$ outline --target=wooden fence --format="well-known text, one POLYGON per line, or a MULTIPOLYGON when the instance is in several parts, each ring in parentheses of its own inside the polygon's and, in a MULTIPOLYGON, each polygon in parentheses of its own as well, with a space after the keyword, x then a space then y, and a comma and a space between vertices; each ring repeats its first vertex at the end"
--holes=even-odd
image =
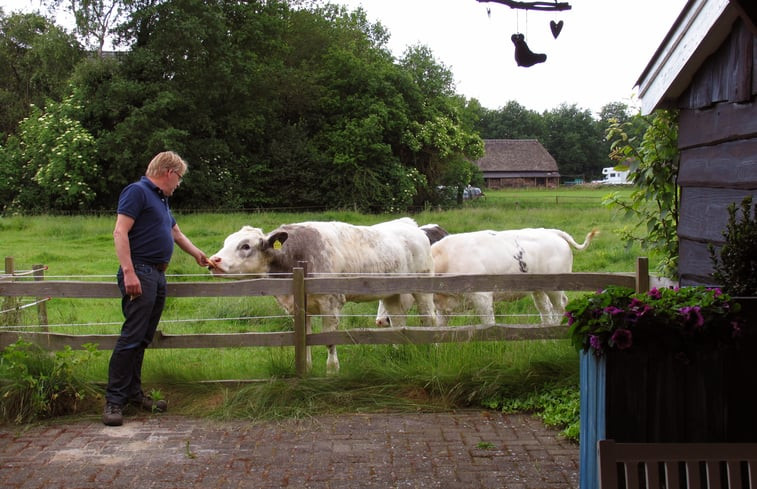
MULTIPOLYGON (((443 327, 421 327, 357 328, 329 332, 307 333, 309 318, 306 312, 307 295, 340 293, 361 295, 410 292, 449 293, 484 291, 530 291, 537 290, 594 291, 610 285, 621 285, 641 291, 648 291, 650 283, 647 258, 638 258, 636 273, 592 273, 503 275, 385 276, 312 277, 306 275, 304 264, 287 277, 193 282, 168 282, 168 297, 226 297, 292 295, 294 299, 294 331, 203 334, 163 334, 159 329, 150 348, 202 348, 291 346, 295 351, 295 364, 298 375, 306 372, 306 347, 318 345, 373 344, 424 344, 453 342, 567 338, 567 326, 559 324, 498 324, 490 326, 478 325, 443 327)), ((0 277, 0 297, 11 299, 22 297, 47 297, 85 299, 106 298, 120 299, 120 292, 115 282, 59 281, 41 280, 37 273, 32 279, 8 272, 0 277)), ((74 335, 57 333, 1 330, 0 335, 0 349, 22 338, 51 350, 58 350, 67 345, 79 349, 86 343, 96 343, 100 349, 112 349, 119 335, 74 335)))

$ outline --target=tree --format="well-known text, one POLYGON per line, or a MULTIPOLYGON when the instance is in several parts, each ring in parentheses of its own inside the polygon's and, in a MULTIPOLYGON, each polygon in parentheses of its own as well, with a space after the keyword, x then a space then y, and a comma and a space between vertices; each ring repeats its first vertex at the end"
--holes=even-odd
POLYGON ((0 106, 4 107, 0 113, 0 133, 10 134, 15 132, 18 123, 29 114, 32 105, 43 109, 47 99, 60 101, 66 92, 67 82, 75 66, 83 57, 83 52, 75 39, 39 14, 13 14, 7 17, 0 9, 0 67, 0 106))
POLYGON ((602 107, 599 114, 599 126, 602 134, 605 134, 604 142, 605 154, 610 155, 610 159, 615 166, 619 166, 628 167, 630 162, 614 160, 611 154, 613 150, 612 142, 607 136, 612 127, 617 127, 623 125, 627 138, 641 140, 646 129, 647 125, 642 122, 643 118, 634 117, 638 114, 632 114, 628 105, 622 102, 613 102, 602 107))
MULTIPOLYGON (((298 80, 298 89, 281 96, 296 100, 295 106, 302 109, 298 114, 288 114, 285 120, 307 126, 311 141, 310 182, 304 182, 300 188, 309 188, 327 198, 326 204, 372 211, 397 211, 407 208, 415 194, 419 175, 413 168, 403 164, 398 154, 403 130, 409 120, 408 107, 402 93, 404 80, 389 51, 383 46, 386 38, 380 29, 370 28, 362 9, 350 14, 343 9, 329 6, 313 12, 299 11, 293 14, 294 24, 300 28, 289 30, 286 41, 292 48, 290 64, 297 76, 290 74, 288 78, 298 80)), ((282 173, 284 179, 292 178, 282 173)), ((322 196, 319 204, 325 204, 322 196)))
POLYGON ((143 172, 145 163, 157 152, 169 149, 179 152, 189 162, 188 185, 172 202, 174 207, 193 206, 231 208, 269 204, 271 195, 263 193, 261 182, 268 180, 268 167, 260 157, 266 141, 266 127, 279 116, 274 111, 277 100, 272 94, 277 85, 275 63, 267 63, 268 59, 279 57, 284 46, 280 39, 285 27, 281 4, 269 2, 264 5, 232 2, 208 3, 197 0, 180 0, 154 5, 142 5, 118 31, 133 45, 115 61, 102 59, 83 64, 76 77, 79 98, 88 100, 84 123, 97 137, 99 154, 109 180, 110 195, 143 172))
POLYGON ((117 25, 133 2, 129 0, 39 0, 42 4, 46 5, 51 12, 62 8, 75 18, 76 33, 87 47, 96 51, 98 55, 102 56, 105 43, 111 34, 113 26, 117 25))
POLYGON ((403 136, 405 156, 425 178, 427 184, 420 192, 415 204, 420 205, 427 202, 436 203, 441 198, 435 190, 439 185, 456 187, 458 191, 458 200, 462 200, 462 189, 471 182, 478 169, 471 161, 483 156, 483 142, 472 125, 473 121, 463 101, 454 95, 453 75, 449 69, 435 60, 431 51, 426 46, 413 46, 407 49, 399 64, 410 78, 405 94, 413 118, 403 136))
POLYGON ((535 139, 542 140, 545 133, 545 125, 543 117, 536 112, 527 109, 516 101, 509 101, 505 106, 497 110, 485 110, 477 127, 482 138, 487 139, 535 139))
POLYGON ((601 175, 601 170, 604 166, 608 166, 608 159, 603 142, 603 136, 597 123, 593 118, 589 110, 579 110, 576 105, 564 105, 544 113, 545 133, 541 142, 557 162, 559 170, 562 175, 576 175, 583 174, 589 177, 601 175))
POLYGON ((483 144, 472 128, 478 114, 454 93, 451 73, 424 47, 397 63, 386 46, 388 35, 379 24, 371 25, 361 9, 351 12, 337 5, 293 9, 285 2, 207 2, 200 0, 138 1, 130 2, 130 17, 117 28, 121 40, 131 48, 115 57, 87 59, 79 65, 73 78, 75 100, 84 102, 80 123, 96 138, 98 161, 106 188, 92 204, 99 207, 112 207, 112 195, 143 172, 144 163, 160 150, 177 150, 190 164, 187 189, 171 201, 174 208, 191 207, 239 208, 254 207, 348 207, 377 212, 399 211, 424 200, 417 195, 429 186, 429 178, 465 185, 474 179, 475 167, 468 161, 482 154, 483 144))

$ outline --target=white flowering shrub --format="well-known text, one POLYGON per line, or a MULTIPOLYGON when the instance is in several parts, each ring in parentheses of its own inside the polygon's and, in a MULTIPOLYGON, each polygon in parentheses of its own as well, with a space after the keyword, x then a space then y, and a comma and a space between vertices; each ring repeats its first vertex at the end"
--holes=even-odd
POLYGON ((95 157, 96 151, 95 140, 76 118, 76 114, 81 108, 75 104, 71 96, 61 102, 49 101, 45 110, 33 106, 30 116, 20 122, 17 140, 9 143, 4 150, 7 167, 0 169, 8 178, 2 195, 4 201, 0 203, 4 209, 25 210, 84 210, 96 198, 96 187, 101 177, 95 157))

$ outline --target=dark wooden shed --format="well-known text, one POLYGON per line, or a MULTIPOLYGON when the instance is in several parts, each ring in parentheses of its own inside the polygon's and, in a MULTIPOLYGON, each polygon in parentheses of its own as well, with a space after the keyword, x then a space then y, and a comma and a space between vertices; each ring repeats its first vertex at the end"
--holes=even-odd
POLYGON ((643 113, 648 114, 659 108, 679 109, 679 135, 680 165, 678 182, 681 187, 680 219, 678 227, 680 264, 679 272, 681 285, 712 284, 712 267, 707 243, 721 244, 723 231, 728 218, 727 208, 730 203, 740 203, 745 196, 753 195, 757 201, 757 102, 757 3, 753 0, 689 0, 637 82, 643 113))
POLYGON ((485 155, 474 163, 482 170, 486 188, 494 189, 508 187, 558 187, 560 177, 556 161, 541 143, 534 139, 485 139, 485 155))

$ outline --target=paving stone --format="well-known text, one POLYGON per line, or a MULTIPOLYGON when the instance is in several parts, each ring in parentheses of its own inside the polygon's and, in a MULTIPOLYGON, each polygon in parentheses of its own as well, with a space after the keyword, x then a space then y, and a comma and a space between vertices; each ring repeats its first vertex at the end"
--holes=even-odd
POLYGON ((289 487, 320 489, 364 488, 389 489, 485 489, 578 489, 578 446, 565 440, 533 417, 477 410, 442 413, 390 414, 361 414, 313 417, 305 420, 261 423, 199 419, 164 414, 127 416, 122 427, 105 427, 97 419, 69 420, 25 427, 0 426, 0 487, 5 489, 40 488, 50 489, 131 488, 187 489, 191 488, 260 489, 289 487))

